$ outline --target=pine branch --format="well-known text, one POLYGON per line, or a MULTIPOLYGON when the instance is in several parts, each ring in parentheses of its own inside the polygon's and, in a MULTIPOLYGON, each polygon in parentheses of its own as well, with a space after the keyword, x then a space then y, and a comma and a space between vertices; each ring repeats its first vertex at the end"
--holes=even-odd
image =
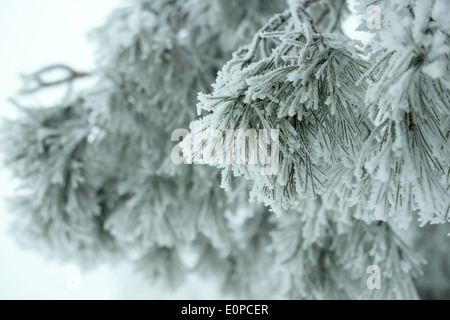
POLYGON ((35 93, 40 90, 46 88, 53 87, 65 84, 71 85, 75 81, 79 79, 91 76, 91 73, 77 71, 70 67, 66 65, 60 64, 55 64, 43 68, 29 75, 21 75, 24 82, 24 88, 20 92, 21 94, 28 95, 35 93), (67 74, 59 79, 53 80, 46 80, 45 78, 55 71, 63 72, 67 74))

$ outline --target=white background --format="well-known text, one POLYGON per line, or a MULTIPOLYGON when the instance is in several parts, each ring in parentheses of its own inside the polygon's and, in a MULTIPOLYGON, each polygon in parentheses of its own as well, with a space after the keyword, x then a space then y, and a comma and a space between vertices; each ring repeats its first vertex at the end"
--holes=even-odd
MULTIPOLYGON (((17 92, 21 88, 20 74, 33 72, 42 67, 56 63, 65 63, 79 70, 91 70, 94 66, 94 47, 87 43, 86 34, 91 28, 102 25, 107 14, 121 2, 117 0, 3 0, 0 4, 0 116, 9 118, 14 116, 14 106, 6 100, 17 92)), ((12 194, 11 179, 5 169, 0 168, 0 299, 217 299, 221 298, 215 285, 193 278, 176 292, 170 292, 160 287, 155 287, 135 273, 132 267, 126 264, 113 267, 105 266, 88 273, 81 270, 81 287, 77 290, 70 290, 67 285, 71 275, 70 266, 44 260, 38 253, 22 250, 8 233, 12 213, 6 213, 3 198, 12 194)), ((35 105, 48 102, 35 99, 35 105)))

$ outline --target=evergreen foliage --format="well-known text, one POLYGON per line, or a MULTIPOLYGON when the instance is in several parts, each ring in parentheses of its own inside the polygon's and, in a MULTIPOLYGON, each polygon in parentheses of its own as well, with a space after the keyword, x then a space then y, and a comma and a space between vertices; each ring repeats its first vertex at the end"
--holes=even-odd
MULTIPOLYGON (((11 207, 16 214, 17 236, 21 242, 52 257, 89 266, 126 258, 150 279, 177 286, 192 271, 220 279, 225 289, 242 298, 339 299, 382 299, 449 298, 450 286, 449 264, 450 180, 450 22, 445 14, 450 8, 447 0, 358 0, 356 8, 363 21, 359 29, 374 33, 366 46, 344 34, 342 24, 351 13, 348 0, 237 1, 209 0, 130 0, 128 5, 114 11, 103 27, 94 31, 91 37, 98 45, 96 86, 52 107, 19 107, 22 117, 3 123, 2 140, 5 162, 21 183, 11 207), (267 174, 265 164, 239 162, 219 163, 209 156, 225 137, 211 133, 234 129, 244 132, 276 129, 280 133, 275 174, 267 174), (381 290, 367 288, 368 267, 375 265, 381 269, 381 290), (376 6, 381 14, 380 29, 367 30, 368 6, 376 6), (191 129, 178 148, 172 132, 181 128, 191 129), (175 165, 172 160, 173 151, 183 151, 189 164, 175 165), (196 164, 193 149, 203 153, 204 166, 196 164)), ((249 137, 249 153, 262 145, 249 137)))

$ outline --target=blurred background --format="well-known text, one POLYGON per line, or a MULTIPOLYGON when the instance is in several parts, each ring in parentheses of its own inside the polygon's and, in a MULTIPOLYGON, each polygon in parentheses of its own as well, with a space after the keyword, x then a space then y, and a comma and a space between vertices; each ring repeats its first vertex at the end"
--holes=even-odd
MULTIPOLYGON (((68 65, 80 71, 91 71, 94 67, 94 47, 88 41, 86 35, 93 28, 101 25, 111 10, 122 4, 120 0, 15 0, 1 1, 0 9, 0 118, 14 118, 16 112, 15 107, 8 99, 13 98, 22 87, 21 74, 29 74, 49 65, 60 63, 68 65)), ((46 261, 36 252, 28 251, 18 247, 11 235, 11 215, 8 214, 4 199, 12 194, 14 182, 5 169, 0 167, 0 299, 220 299, 218 287, 215 283, 206 283, 201 279, 193 277, 182 287, 175 292, 151 284, 133 271, 132 267, 126 264, 112 266, 106 265, 93 271, 82 270, 76 265, 62 265, 53 261, 46 261)), ((61 98, 61 91, 56 90, 48 90, 32 97, 31 105, 49 105, 61 98)), ((88 79, 77 83, 78 88, 90 83, 88 79)))
MULTIPOLYGON (((89 71, 94 69, 94 46, 88 42, 87 33, 93 28, 101 25, 113 8, 121 5, 121 0, 13 0, 7 0, 0 3, 0 118, 14 118, 16 113, 15 106, 7 99, 15 97, 22 86, 20 74, 29 74, 47 66, 59 63, 68 65, 79 71, 89 71)), ((93 271, 82 270, 76 265, 62 265, 53 261, 46 261, 36 252, 28 251, 18 247, 11 234, 11 217, 8 213, 4 201, 14 190, 14 182, 5 169, 0 167, 0 299, 216 299, 227 298, 220 295, 218 285, 214 283, 208 283, 197 277, 190 278, 188 283, 175 292, 151 284, 134 272, 131 266, 126 264, 112 266, 106 265, 93 271)), ((58 89, 47 90, 31 96, 30 106, 49 105, 63 97, 58 89)), ((353 32, 356 22, 350 19, 346 25, 348 34, 358 38, 358 34, 353 32)), ((76 90, 88 85, 91 79, 83 79, 76 83, 76 90)))

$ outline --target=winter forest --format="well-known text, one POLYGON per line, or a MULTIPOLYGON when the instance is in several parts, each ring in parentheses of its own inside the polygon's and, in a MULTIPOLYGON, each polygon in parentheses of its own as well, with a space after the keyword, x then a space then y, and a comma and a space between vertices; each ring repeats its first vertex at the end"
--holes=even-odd
POLYGON ((155 281, 176 290, 191 273, 220 283, 224 293, 239 299, 450 299, 450 32, 450 0, 128 0, 112 12, 103 26, 91 31, 89 38, 96 47, 96 69, 87 74, 63 65, 47 66, 23 80, 27 96, 57 85, 68 89, 66 95, 51 105, 33 105, 13 99, 20 116, 13 120, 3 120, 0 129, 0 154, 17 181, 14 197, 7 202, 13 219, 15 242, 59 262, 72 262, 91 270, 116 261, 129 261, 151 286, 155 281), (345 32, 343 25, 351 16, 360 18, 355 30, 366 34, 367 41, 361 42, 345 32), (93 86, 75 91, 71 85, 82 77, 94 77, 93 86), (49 76, 56 71, 67 76, 55 80, 49 76))

